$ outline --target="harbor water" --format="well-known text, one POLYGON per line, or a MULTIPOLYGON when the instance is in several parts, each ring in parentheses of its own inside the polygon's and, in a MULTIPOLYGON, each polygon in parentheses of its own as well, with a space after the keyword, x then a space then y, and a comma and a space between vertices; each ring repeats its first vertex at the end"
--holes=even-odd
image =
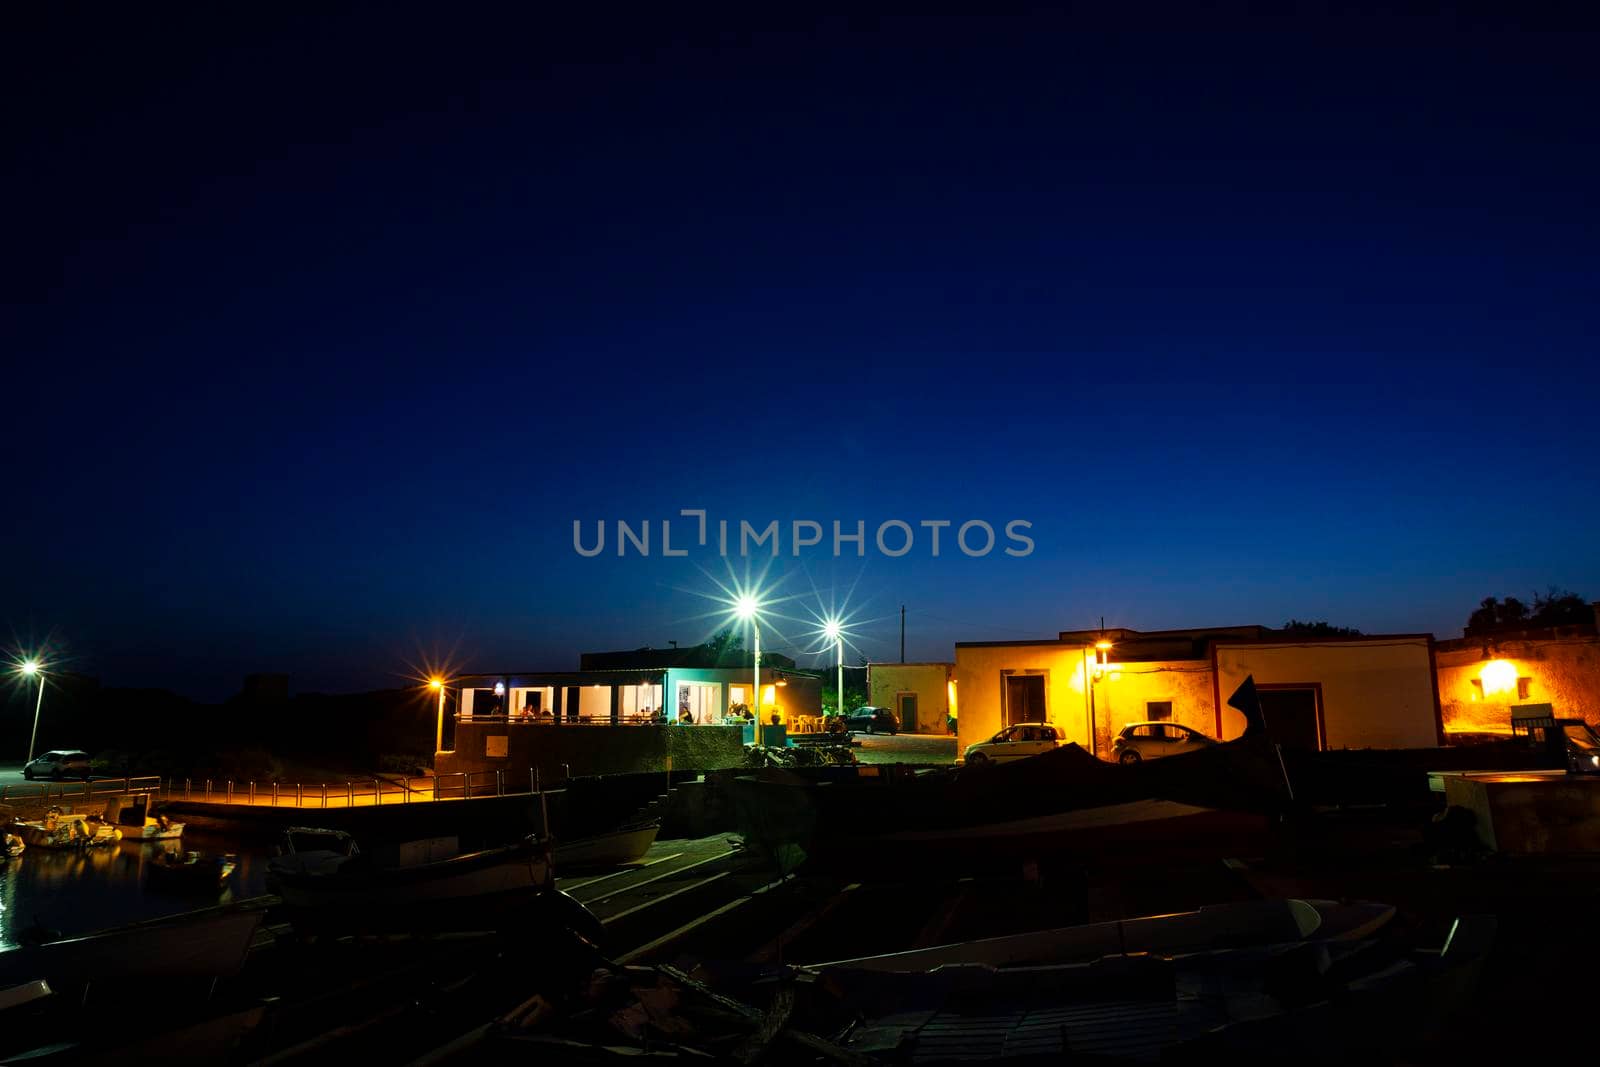
POLYGON ((16 947, 24 931, 38 928, 67 937, 259 895, 265 892, 265 867, 273 848, 269 841, 238 841, 213 832, 186 830, 181 840, 149 843, 122 842, 112 846, 81 850, 29 848, 0 867, 0 950, 16 947), (207 856, 235 853, 238 865, 227 890, 184 893, 164 892, 150 888, 145 876, 157 853, 195 851, 207 856))

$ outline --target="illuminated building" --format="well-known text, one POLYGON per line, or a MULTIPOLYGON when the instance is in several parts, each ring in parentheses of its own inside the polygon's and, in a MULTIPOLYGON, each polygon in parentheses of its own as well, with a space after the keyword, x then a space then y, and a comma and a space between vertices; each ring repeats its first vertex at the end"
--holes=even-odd
POLYGON ((957 643, 955 681, 961 700, 958 729, 960 747, 985 740, 1006 724, 1039 721, 1053 723, 1064 738, 1105 756, 1116 733, 1128 723, 1173 721, 1223 741, 1243 733, 1244 719, 1225 700, 1248 675, 1255 680, 1270 731, 1281 744, 1318 749, 1430 747, 1442 743, 1441 717, 1432 662, 1433 638, 1426 634, 1378 635, 1349 638, 1306 638, 1282 634, 1260 625, 1185 630, 1143 632, 1124 628, 1062 632, 1054 640, 957 643))
POLYGON ((1593 725, 1600 725, 1600 609, 1599 602, 1594 607, 1597 621, 1556 627, 1532 628, 1438 641, 1437 662, 1444 725, 1448 735, 1459 738, 1509 734, 1510 709, 1521 704, 1550 704, 1558 717, 1583 718, 1593 725))

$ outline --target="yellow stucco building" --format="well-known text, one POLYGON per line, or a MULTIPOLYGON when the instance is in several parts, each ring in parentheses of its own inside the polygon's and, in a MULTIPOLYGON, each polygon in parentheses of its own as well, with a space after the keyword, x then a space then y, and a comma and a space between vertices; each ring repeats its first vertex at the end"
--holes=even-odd
POLYGON ((1313 748, 1426 747, 1443 743, 1431 635, 1383 635, 1356 638, 1297 639, 1257 625, 1191 630, 1144 632, 1127 629, 1063 632, 1054 640, 1015 642, 969 642, 957 644, 953 687, 961 695, 958 740, 961 747, 989 738, 1003 726, 1018 722, 1047 722, 1055 725, 1063 738, 1106 756, 1117 731, 1132 722, 1172 721, 1225 741, 1241 734, 1244 720, 1225 700, 1248 675, 1255 679, 1270 732, 1284 744, 1313 748))

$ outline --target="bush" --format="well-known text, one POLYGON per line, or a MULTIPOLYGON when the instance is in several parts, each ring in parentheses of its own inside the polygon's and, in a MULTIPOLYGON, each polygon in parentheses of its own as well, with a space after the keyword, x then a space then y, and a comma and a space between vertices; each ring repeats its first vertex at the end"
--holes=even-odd
POLYGON ((382 753, 376 758, 378 773, 412 777, 426 776, 432 769, 430 763, 421 756, 408 753, 382 753))

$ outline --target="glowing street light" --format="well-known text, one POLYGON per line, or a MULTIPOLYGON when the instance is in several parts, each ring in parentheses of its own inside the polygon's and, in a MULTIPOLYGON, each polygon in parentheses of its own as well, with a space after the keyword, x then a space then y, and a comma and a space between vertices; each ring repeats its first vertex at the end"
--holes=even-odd
POLYGON ((435 753, 442 751, 442 741, 446 694, 445 684, 442 678, 435 676, 429 679, 427 684, 429 688, 437 692, 436 744, 435 753))
POLYGON ((828 619, 824 625, 823 634, 825 638, 834 642, 836 646, 837 658, 836 662, 837 668, 836 711, 841 717, 845 714, 842 664, 843 654, 843 631, 841 623, 836 619, 828 619))
POLYGON ((758 729, 760 725, 761 710, 760 663, 761 654, 760 649, 759 613, 761 605, 754 596, 740 595, 735 604, 735 612, 738 617, 750 621, 753 633, 753 681, 755 713, 758 729))
POLYGON ((35 714, 27 759, 29 763, 33 760, 39 720, 46 675, 42 664, 35 659, 29 658, 21 663, 17 669, 24 678, 31 678, 37 676, 38 680, 35 714))

